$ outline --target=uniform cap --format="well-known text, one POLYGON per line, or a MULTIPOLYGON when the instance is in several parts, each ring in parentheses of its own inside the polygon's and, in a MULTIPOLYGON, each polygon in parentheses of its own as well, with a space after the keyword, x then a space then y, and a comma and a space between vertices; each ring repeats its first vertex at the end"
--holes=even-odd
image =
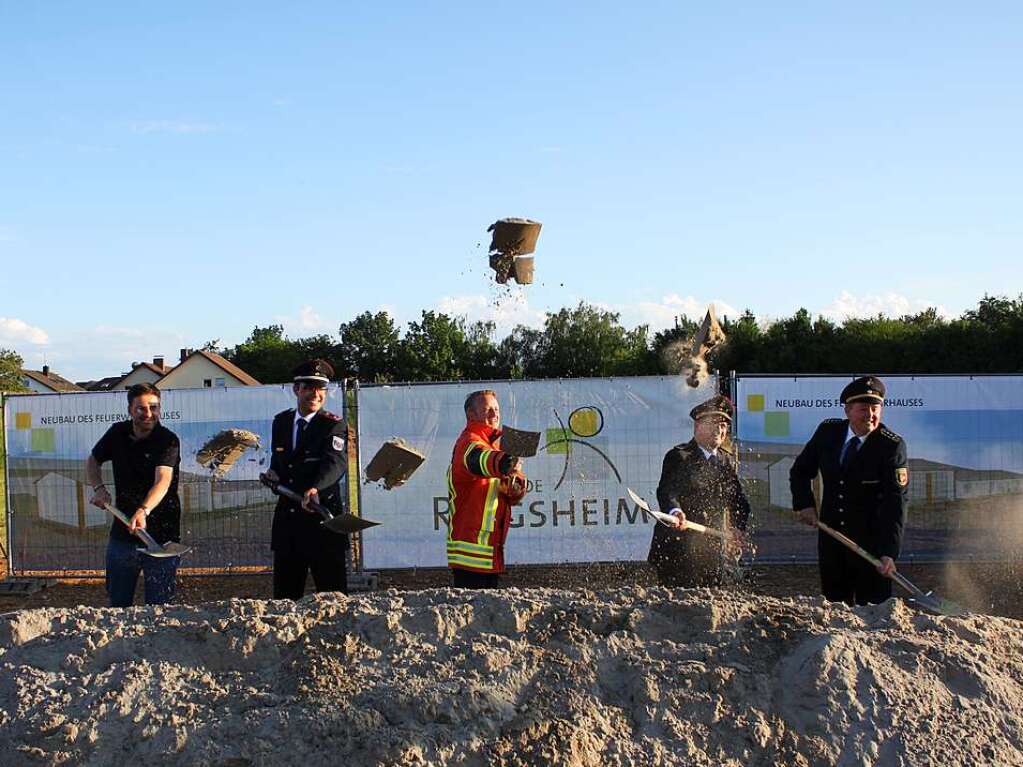
POLYGON ((883 404, 885 393, 885 385, 880 379, 874 376, 863 376, 854 380, 843 389, 840 396, 840 401, 843 405, 861 401, 865 401, 874 404, 883 404))
POLYGON ((304 382, 321 384, 325 386, 333 377, 335 373, 334 369, 326 360, 320 359, 313 359, 302 363, 293 369, 292 373, 294 382, 299 383, 304 382))
POLYGON ((719 416, 731 423, 734 409, 730 399, 721 395, 717 395, 694 407, 690 412, 691 418, 695 421, 702 417, 711 416, 719 416))

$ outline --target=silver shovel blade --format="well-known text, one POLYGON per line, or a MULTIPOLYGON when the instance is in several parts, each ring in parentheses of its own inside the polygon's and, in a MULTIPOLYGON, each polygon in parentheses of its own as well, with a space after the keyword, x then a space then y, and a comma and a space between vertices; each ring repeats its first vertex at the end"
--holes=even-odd
POLYGON ((931 591, 924 594, 917 594, 909 599, 922 608, 930 612, 941 615, 953 617, 961 617, 967 615, 968 611, 955 603, 935 595, 931 591))
POLYGON ((161 546, 158 545, 153 548, 140 548, 139 551, 149 556, 156 558, 164 558, 181 556, 191 551, 192 547, 176 542, 169 542, 161 546))

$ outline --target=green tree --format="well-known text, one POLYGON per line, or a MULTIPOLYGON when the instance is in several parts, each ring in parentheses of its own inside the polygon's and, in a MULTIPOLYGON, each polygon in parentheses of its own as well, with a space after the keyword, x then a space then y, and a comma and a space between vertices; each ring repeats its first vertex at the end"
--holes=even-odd
POLYGON ((225 358, 237 365, 262 383, 286 383, 292 380, 291 371, 303 359, 303 352, 299 345, 285 336, 283 325, 273 324, 265 327, 256 326, 246 340, 224 353, 225 358))
POLYGON ((21 370, 24 364, 23 358, 14 350, 0 348, 0 391, 11 392, 23 392, 28 390, 22 382, 21 370))
POLYGON ((656 359, 653 355, 647 337, 648 329, 645 325, 628 332, 620 323, 620 315, 581 303, 574 309, 564 309, 547 315, 544 329, 538 340, 534 358, 525 360, 524 374, 530 378, 632 375, 656 371, 656 359))
POLYGON ((443 313, 423 310, 420 322, 411 321, 400 345, 398 356, 398 368, 400 380, 413 381, 444 381, 463 380, 467 377, 464 369, 466 340, 464 322, 461 318, 453 318, 443 313))
POLYGON ((384 382, 394 380, 397 364, 397 357, 400 344, 400 333, 389 314, 384 311, 374 314, 368 311, 359 315, 350 322, 341 324, 339 330, 340 341, 337 354, 351 375, 363 382, 384 382))
POLYGON ((512 377, 512 367, 501 353, 499 346, 494 340, 496 325, 490 321, 476 321, 464 327, 465 344, 462 348, 459 363, 464 378, 471 380, 485 380, 506 379, 512 377))

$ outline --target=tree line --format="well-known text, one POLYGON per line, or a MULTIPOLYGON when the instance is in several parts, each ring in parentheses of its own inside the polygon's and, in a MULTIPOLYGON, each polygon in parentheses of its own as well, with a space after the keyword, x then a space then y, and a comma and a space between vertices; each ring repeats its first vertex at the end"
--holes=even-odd
MULTIPOLYGON (((246 340, 227 348, 212 340, 203 347, 220 354, 265 384, 291 381, 291 369, 306 358, 321 357, 331 362, 340 377, 356 378, 365 383, 412 381, 483 380, 601 377, 678 373, 699 320, 679 316, 674 327, 651 334, 646 324, 630 329, 621 324, 620 315, 582 302, 575 307, 548 313, 542 329, 519 325, 503 338, 497 338, 494 324, 426 310, 402 329, 387 312, 365 312, 339 326, 337 333, 290 339, 281 325, 256 326, 246 340)), ((724 372, 797 374, 867 372, 913 374, 936 373, 1023 373, 1023 295, 1015 299, 986 296, 956 319, 943 318, 933 308, 896 318, 882 316, 836 322, 801 309, 789 317, 771 321, 759 320, 748 310, 738 317, 721 319, 729 342, 710 353, 709 367, 724 372)), ((23 361, 14 350, 0 349, 0 390, 20 390, 17 372, 23 361)))
MULTIPOLYGON (((271 383, 289 381, 289 371, 301 360, 316 356, 329 360, 341 376, 355 378, 365 383, 403 381, 482 380, 600 377, 678 373, 685 361, 685 354, 701 318, 677 317, 674 327, 652 333, 646 324, 630 329, 622 325, 619 314, 584 303, 548 313, 542 329, 519 325, 503 338, 496 337, 494 324, 425 311, 402 331, 387 312, 365 312, 340 326, 336 337, 324 334, 289 340, 280 324, 256 328, 243 343, 217 351, 261 381, 271 383)), ((708 367, 727 373, 834 373, 867 372, 902 374, 949 373, 1023 373, 1023 295, 1015 299, 986 296, 958 318, 944 318, 932 308, 897 318, 882 316, 836 322, 799 308, 792 316, 772 321, 758 320, 749 309, 738 317, 721 319, 729 342, 711 352, 708 367)))

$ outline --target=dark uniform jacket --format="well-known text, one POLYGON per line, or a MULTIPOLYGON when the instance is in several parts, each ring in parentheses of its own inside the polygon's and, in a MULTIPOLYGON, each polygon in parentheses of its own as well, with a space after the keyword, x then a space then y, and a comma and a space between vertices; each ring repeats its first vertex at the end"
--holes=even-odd
MULTIPOLYGON (((680 508, 687 520, 716 528, 735 527, 745 531, 750 515, 750 506, 736 474, 734 458, 724 447, 718 448, 716 461, 708 461, 697 442, 693 439, 688 443, 677 445, 665 455, 657 495, 660 511, 667 512, 672 508, 680 508)), ((656 524, 647 561, 656 566, 674 564, 682 565, 693 544, 717 545, 714 538, 698 533, 674 530, 662 524, 656 524)))
POLYGON ((820 424, 810 440, 796 459, 790 471, 790 483, 794 510, 816 506, 810 483, 819 471, 823 480, 823 495, 818 516, 822 521, 847 535, 877 557, 886 556, 896 559, 900 552, 908 505, 908 477, 906 445, 900 436, 889 430, 883 423, 868 435, 852 458, 846 472, 841 470, 840 459, 849 429, 849 421, 844 419, 828 419, 820 424))
MULTIPOLYGON (((313 487, 318 490, 320 504, 336 514, 343 509, 343 494, 340 481, 345 476, 347 465, 347 452, 346 448, 347 426, 339 416, 324 410, 319 411, 309 422, 297 446, 291 447, 295 410, 289 409, 276 415, 273 421, 271 441, 272 455, 270 467, 278 476, 281 484, 300 494, 313 487)), ((304 511, 294 502, 279 496, 273 518, 271 548, 275 551, 299 554, 313 554, 323 546, 348 546, 347 536, 329 532, 320 525, 322 516, 304 511)))

